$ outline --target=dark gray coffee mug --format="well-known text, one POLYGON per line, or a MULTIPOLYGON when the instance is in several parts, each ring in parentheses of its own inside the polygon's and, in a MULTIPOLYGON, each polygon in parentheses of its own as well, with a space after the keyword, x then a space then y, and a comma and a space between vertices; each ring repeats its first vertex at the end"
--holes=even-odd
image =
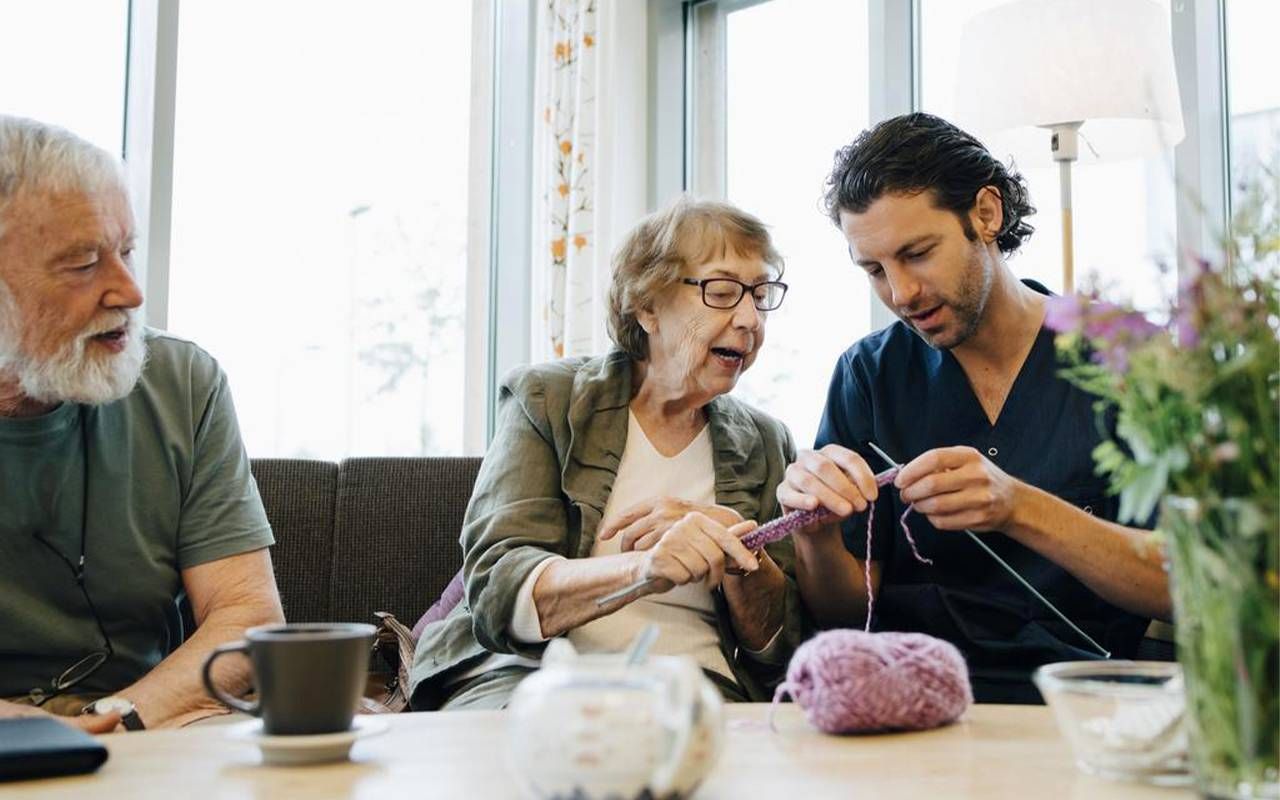
POLYGON ((372 625, 353 623, 307 623, 260 626, 247 630, 244 640, 219 646, 210 653, 203 667, 204 684, 211 695, 234 709, 263 718, 263 732, 268 735, 302 735, 341 732, 350 728, 356 707, 365 686, 370 651, 375 630, 372 625), (217 657, 234 652, 245 652, 251 660, 258 699, 254 704, 228 695, 213 684, 211 670, 217 657))

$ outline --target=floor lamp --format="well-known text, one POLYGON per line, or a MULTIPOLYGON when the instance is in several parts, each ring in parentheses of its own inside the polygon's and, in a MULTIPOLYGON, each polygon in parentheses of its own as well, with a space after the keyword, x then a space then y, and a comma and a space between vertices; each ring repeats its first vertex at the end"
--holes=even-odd
POLYGON ((1062 223, 1063 292, 1075 289, 1072 184, 1073 164, 1138 157, 1176 144, 1185 136, 1171 42, 1169 12, 1153 0, 1014 0, 971 17, 961 32, 955 102, 957 124, 980 137, 998 158, 1011 159, 1020 167, 1056 163, 1059 168, 1062 223))

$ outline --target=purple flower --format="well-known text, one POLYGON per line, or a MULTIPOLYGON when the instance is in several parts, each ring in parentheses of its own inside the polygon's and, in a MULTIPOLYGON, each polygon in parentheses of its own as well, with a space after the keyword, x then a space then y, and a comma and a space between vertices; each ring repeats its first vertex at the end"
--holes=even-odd
POLYGON ((1173 319, 1172 324, 1178 345, 1184 348, 1192 348, 1198 345, 1200 338, 1198 329, 1195 323, 1193 310, 1184 306, 1178 310, 1173 319))
POLYGON ((1074 323, 1075 329, 1081 330, 1092 348, 1091 360, 1122 376, 1127 372, 1132 349, 1151 339, 1161 328, 1148 320, 1140 313, 1111 303, 1095 300, 1088 302, 1079 299, 1076 303, 1076 320, 1072 320, 1070 309, 1060 309, 1055 322, 1074 323))
POLYGON ((1199 343, 1200 337, 1196 319, 1205 301, 1204 279, 1212 270, 1212 265, 1203 258, 1191 259, 1187 271, 1180 282, 1178 294, 1177 308, 1171 320, 1171 328, 1180 347, 1194 347, 1199 343))
POLYGON ((1045 326, 1058 333, 1073 333, 1079 331, 1083 317, 1085 299, 1075 294, 1058 296, 1050 296, 1045 300, 1046 307, 1045 326))
POLYGON ((1161 329, 1138 312, 1123 309, 1113 304, 1102 302, 1095 302, 1087 309, 1084 325, 1084 333, 1090 339, 1105 343, 1117 343, 1123 341, 1130 344, 1145 342, 1161 329))
POLYGON ((1131 349, 1146 342, 1163 329, 1148 320, 1140 313, 1112 303, 1101 301, 1094 297, 1078 295, 1047 298, 1045 326, 1060 333, 1082 333, 1092 349, 1091 360, 1106 367, 1117 374, 1123 374, 1127 371, 1131 349))
POLYGON ((1093 363, 1105 366, 1112 372, 1119 375, 1124 375, 1128 371, 1129 355, 1129 348, 1121 343, 1113 343, 1105 347, 1094 350, 1091 356, 1093 363))

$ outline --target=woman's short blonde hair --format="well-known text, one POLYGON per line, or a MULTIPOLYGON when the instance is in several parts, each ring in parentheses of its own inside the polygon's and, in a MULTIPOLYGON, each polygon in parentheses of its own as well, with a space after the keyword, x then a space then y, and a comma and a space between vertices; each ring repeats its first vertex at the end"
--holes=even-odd
POLYGON ((609 292, 608 327, 612 340, 634 359, 645 360, 648 356, 648 335, 637 319, 638 311, 652 309, 659 296, 672 287, 693 268, 732 255, 740 257, 758 257, 768 266, 774 279, 782 276, 785 262, 774 246, 766 226, 757 218, 729 204, 681 196, 666 208, 646 217, 630 231, 613 256, 612 281, 609 292))

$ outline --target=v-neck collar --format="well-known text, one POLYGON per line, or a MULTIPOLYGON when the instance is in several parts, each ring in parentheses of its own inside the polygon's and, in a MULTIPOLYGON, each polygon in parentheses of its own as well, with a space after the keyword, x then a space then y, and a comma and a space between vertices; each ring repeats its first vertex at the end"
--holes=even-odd
POLYGON ((1026 355, 994 420, 989 417, 960 362, 949 351, 942 354, 945 368, 953 373, 953 378, 963 389, 962 395, 970 411, 980 419, 988 431, 993 431, 1010 418, 1010 410, 1016 408, 1025 392, 1023 388, 1027 383, 1039 384, 1046 364, 1053 364, 1055 350, 1053 333, 1043 326, 1036 332, 1036 337, 1026 355))
POLYGON ((703 426, 695 436, 678 452, 669 456, 664 454, 656 447, 633 410, 628 407, 628 438, 634 433, 638 434, 639 443, 663 463, 671 464, 683 458, 688 454, 705 439, 710 440, 710 422, 704 422, 703 426))
MULTIPOLYGON (((616 348, 605 356, 578 361, 567 403, 567 440, 560 454, 562 489, 572 503, 590 507, 597 515, 602 514, 619 467, 628 432, 631 391, 631 357, 616 348)), ((707 425, 699 435, 709 435, 712 450, 717 504, 732 508, 750 520, 760 516, 762 492, 770 471, 765 439, 747 407, 729 395, 716 396, 706 405, 707 425)), ((585 525, 576 550, 580 558, 590 553, 599 517, 590 525, 585 525)))
MULTIPOLYGON (((1056 364, 1056 352, 1053 333, 1042 324, 1031 346, 1026 355, 994 420, 988 417, 962 365, 950 351, 935 351, 939 355, 941 368, 951 373, 949 377, 963 388, 959 393, 967 407, 968 412, 974 414, 986 432, 991 433, 1001 427, 1001 423, 1018 416, 1009 414, 1011 407, 1016 408, 1026 390, 1021 388, 1026 384, 1038 385, 1041 379, 1052 377, 1052 372, 1056 364), (1050 370, 1050 375, 1043 375, 1046 369, 1050 370)), ((1023 278, 1022 283, 1042 295, 1053 296, 1053 292, 1037 281, 1023 278)))

